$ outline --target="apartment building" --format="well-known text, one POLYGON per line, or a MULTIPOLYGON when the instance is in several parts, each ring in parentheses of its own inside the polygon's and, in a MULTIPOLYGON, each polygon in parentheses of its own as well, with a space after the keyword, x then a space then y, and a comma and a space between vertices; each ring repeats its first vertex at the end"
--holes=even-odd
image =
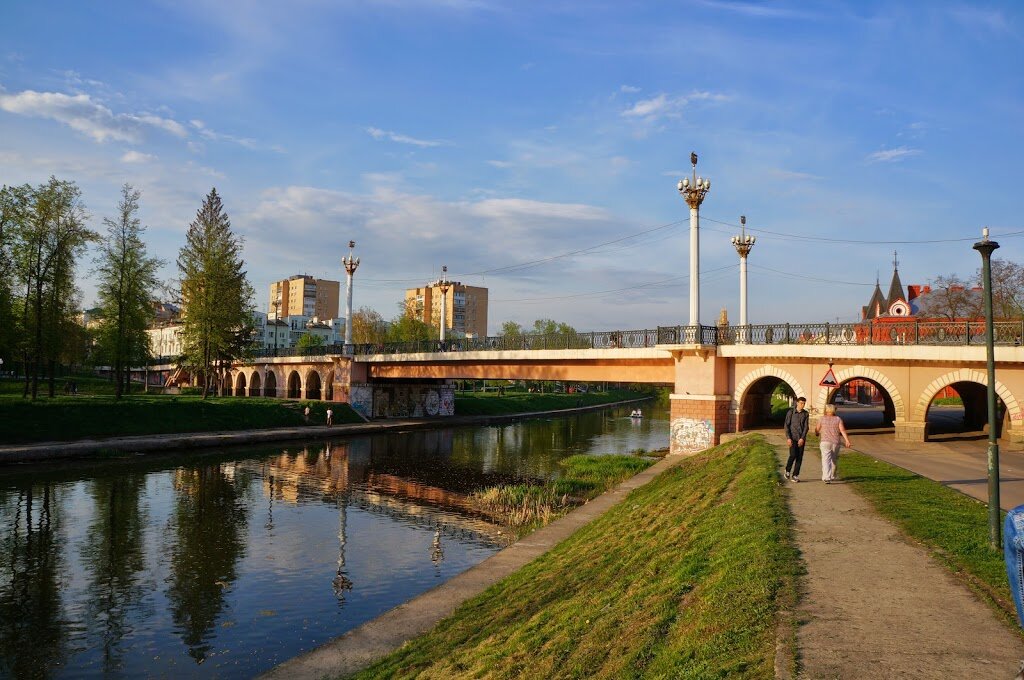
POLYGON ((287 279, 271 283, 268 311, 272 318, 285 318, 295 316, 322 319, 334 319, 339 316, 340 282, 317 278, 307 275, 294 275, 287 279))
MULTIPOLYGON (((487 337, 488 289, 483 287, 468 286, 458 282, 447 282, 448 287, 445 297, 446 335, 473 337, 487 337)), ((438 280, 419 288, 407 289, 405 295, 407 309, 422 321, 436 327, 440 328, 442 289, 438 280)))

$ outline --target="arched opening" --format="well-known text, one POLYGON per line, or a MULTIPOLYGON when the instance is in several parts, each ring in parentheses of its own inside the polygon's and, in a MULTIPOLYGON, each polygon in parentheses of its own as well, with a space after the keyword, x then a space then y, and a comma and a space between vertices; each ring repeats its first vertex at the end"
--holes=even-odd
POLYGON ((305 397, 306 399, 317 400, 321 400, 321 380, 318 372, 314 371, 310 371, 306 378, 306 392, 305 397))
POLYGON ((741 400, 737 426, 740 431, 760 428, 781 427, 784 421, 786 412, 794 403, 796 396, 791 385, 777 376, 765 376, 753 382, 746 391, 741 400))
MULTIPOLYGON (((980 440, 988 437, 987 387, 983 384, 971 381, 960 381, 949 384, 938 391, 932 398, 926 413, 927 439, 931 441, 952 440, 980 440)), ((1001 398, 997 394, 997 437, 1002 436, 1007 410, 1001 398)))
POLYGON ((254 371, 249 382, 249 396, 260 396, 262 393, 262 389, 260 373, 258 371, 254 371))
POLYGON ((286 396, 290 399, 297 399, 301 397, 301 380, 298 372, 293 370, 289 375, 287 383, 287 389, 286 396))
POLYGON ((266 380, 264 388, 264 396, 269 397, 277 397, 276 375, 272 372, 268 372, 266 376, 266 380))
POLYGON ((215 389, 219 388, 218 393, 222 396, 232 396, 233 392, 232 385, 232 379, 230 373, 228 373, 220 377, 215 380, 215 389))
POLYGON ((846 380, 829 394, 827 402, 834 404, 847 429, 860 430, 860 434, 879 433, 893 433, 895 428, 896 408, 891 395, 879 382, 863 377, 854 377, 846 380))
POLYGON ((324 388, 325 397, 324 397, 326 401, 334 401, 334 389, 333 385, 334 381, 334 372, 332 369, 328 374, 324 388))
POLYGON ((246 396, 247 392, 246 388, 247 386, 247 382, 245 374, 240 371, 236 379, 235 390, 235 396, 246 396))

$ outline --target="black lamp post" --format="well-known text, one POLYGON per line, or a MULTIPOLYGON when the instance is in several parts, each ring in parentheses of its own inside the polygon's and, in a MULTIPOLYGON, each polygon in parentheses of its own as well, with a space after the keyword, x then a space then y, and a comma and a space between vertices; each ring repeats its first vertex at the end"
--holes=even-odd
POLYGON ((999 448, 997 438, 997 425, 995 379, 993 311, 992 306, 991 253, 1000 246, 997 242, 988 240, 989 229, 984 227, 982 241, 975 243, 973 248, 981 253, 983 264, 982 274, 986 330, 987 390, 989 438, 988 451, 988 498, 990 547, 998 550, 1002 548, 999 473, 999 448))

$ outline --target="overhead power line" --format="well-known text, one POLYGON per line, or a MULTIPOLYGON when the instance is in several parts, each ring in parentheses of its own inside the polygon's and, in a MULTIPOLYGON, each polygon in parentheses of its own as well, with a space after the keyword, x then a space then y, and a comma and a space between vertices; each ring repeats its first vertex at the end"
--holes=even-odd
MULTIPOLYGON (((979 241, 979 236, 943 239, 886 240, 872 240, 833 238, 817 236, 794 234, 753 227, 748 223, 745 227, 747 231, 764 234, 786 239, 804 241, 855 244, 878 245, 905 245, 928 244, 979 241)), ((701 216, 700 220, 740 229, 741 225, 730 222, 718 220, 705 216, 701 216)), ((992 239, 1024 236, 1024 229, 991 236, 992 239)))

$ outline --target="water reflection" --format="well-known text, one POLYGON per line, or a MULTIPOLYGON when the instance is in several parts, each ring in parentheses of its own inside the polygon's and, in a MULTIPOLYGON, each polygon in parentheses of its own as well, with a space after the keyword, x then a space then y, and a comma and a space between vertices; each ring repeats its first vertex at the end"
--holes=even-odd
POLYGON ((507 543, 508 532, 473 513, 467 495, 479 488, 497 483, 557 476, 559 460, 577 451, 601 454, 666 445, 667 419, 630 423, 627 410, 614 409, 565 419, 537 420, 500 426, 403 433, 323 444, 240 449, 179 457, 44 467, 0 472, 0 677, 249 677, 340 634, 481 561, 507 543))

